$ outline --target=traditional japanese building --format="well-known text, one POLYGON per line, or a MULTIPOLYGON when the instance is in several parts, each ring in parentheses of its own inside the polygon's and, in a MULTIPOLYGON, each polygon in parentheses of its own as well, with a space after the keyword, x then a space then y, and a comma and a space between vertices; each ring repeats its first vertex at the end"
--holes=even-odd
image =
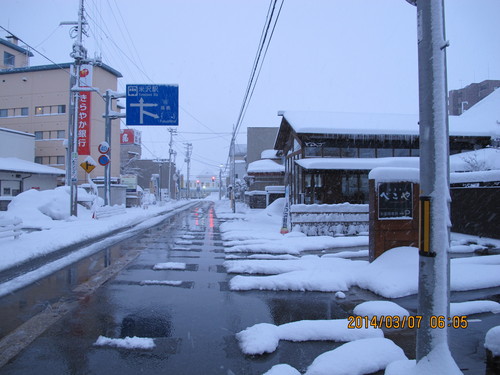
MULTIPOLYGON (((319 203, 329 204, 346 202, 355 203, 368 203, 368 172, 375 167, 419 167, 419 134, 418 115, 341 113, 321 112, 302 112, 286 111, 278 113, 282 119, 275 144, 275 149, 282 152, 285 157, 285 180, 290 184, 291 204, 304 203, 308 204, 319 203)), ((496 91, 461 116, 450 117, 450 155, 482 148, 497 143, 499 138, 500 100, 500 91, 496 91)))

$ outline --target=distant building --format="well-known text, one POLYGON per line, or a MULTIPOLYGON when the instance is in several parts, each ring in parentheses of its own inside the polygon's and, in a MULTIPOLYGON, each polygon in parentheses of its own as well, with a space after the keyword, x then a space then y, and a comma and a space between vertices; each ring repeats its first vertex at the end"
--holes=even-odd
MULTIPOLYGON (((35 135, 35 144, 34 159, 36 163, 65 170, 68 159, 66 144, 68 137, 68 131, 70 112, 70 70, 72 65, 68 63, 38 66, 29 66, 29 57, 33 56, 29 51, 17 45, 17 40, 8 41, 0 38, 0 53, 3 57, 0 67, 0 127, 7 128, 35 135)), ((101 115, 105 112, 105 102, 97 92, 88 93, 90 134, 84 139, 89 148, 90 155, 97 162, 100 155, 97 148, 100 143, 104 141, 104 120, 101 115)), ((91 81, 90 85, 97 87, 102 91, 109 89, 116 91, 118 78, 123 76, 119 72, 104 64, 89 66, 85 72, 91 81)), ((120 126, 118 121, 112 121, 111 140, 111 177, 118 178, 120 174, 120 126)), ((91 178, 104 176, 104 166, 99 165, 90 173, 91 178)), ((85 183, 87 179, 85 171, 78 166, 78 183, 85 183)), ((80 154, 77 165, 81 164, 87 156, 80 154)))
POLYGON ((449 109, 449 115, 456 116, 460 115, 469 109, 497 89, 500 88, 500 80, 486 80, 479 83, 473 83, 461 89, 452 90, 449 93, 448 105, 449 109))
POLYGON ((47 166, 40 165, 33 162, 35 143, 34 135, 8 129, 0 128, 0 211, 5 211, 12 198, 27 190, 34 189, 41 190, 54 189, 65 175, 65 171, 47 166))
POLYGON ((273 149, 275 140, 278 133, 279 127, 247 127, 247 149, 246 162, 249 164, 262 158, 262 152, 266 150, 273 149))

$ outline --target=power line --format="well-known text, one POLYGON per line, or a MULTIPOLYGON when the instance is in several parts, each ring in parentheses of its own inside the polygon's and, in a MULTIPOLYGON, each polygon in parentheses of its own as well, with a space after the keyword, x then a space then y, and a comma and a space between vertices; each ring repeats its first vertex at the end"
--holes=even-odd
MULTIPOLYGON (((284 2, 284 0, 281 0, 278 12, 274 18, 274 14, 278 0, 271 0, 266 19, 262 32, 258 48, 245 93, 236 124, 233 129, 231 140, 231 146, 230 151, 234 146, 237 135, 241 127, 242 123, 250 102, 265 59, 271 41, 274 34, 275 28, 281 13, 284 2), (270 34, 271 22, 273 24, 270 34)), ((226 169, 232 156, 229 153, 226 164, 226 169)))

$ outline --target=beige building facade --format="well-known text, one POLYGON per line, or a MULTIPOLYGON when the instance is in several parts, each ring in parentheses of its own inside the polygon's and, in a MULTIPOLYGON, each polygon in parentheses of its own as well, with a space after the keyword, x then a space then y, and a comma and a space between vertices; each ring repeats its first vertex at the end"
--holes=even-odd
MULTIPOLYGON (((35 136, 35 151, 34 162, 56 168, 65 169, 67 160, 67 146, 70 106, 70 74, 71 64, 67 63, 55 65, 29 66, 30 52, 12 42, 0 38, 0 54, 3 58, 0 68, 0 127, 30 133, 35 136)), ((104 176, 104 167, 97 164, 99 156, 98 145, 104 141, 105 122, 102 116, 105 112, 105 101, 99 93, 91 92, 91 117, 90 144, 91 156, 96 162, 97 166, 90 174, 91 179, 104 176)), ((123 77, 119 72, 104 64, 92 66, 92 86, 103 94, 109 89, 116 92, 118 78, 123 77)), ((113 119, 111 135, 111 177, 120 177, 120 122, 113 119)), ((85 183, 87 179, 86 172, 78 166, 78 183, 85 183)), ((78 165, 84 161, 87 156, 79 155, 78 165)))

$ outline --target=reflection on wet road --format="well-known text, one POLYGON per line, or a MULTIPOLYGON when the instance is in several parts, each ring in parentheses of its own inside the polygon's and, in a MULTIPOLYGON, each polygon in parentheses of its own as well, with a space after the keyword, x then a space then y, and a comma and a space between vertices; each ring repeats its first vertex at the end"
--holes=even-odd
MULTIPOLYGON (((80 301, 77 307, 49 329, 20 354, 0 370, 0 374, 106 374, 110 372, 124 374, 261 374, 277 363, 288 363, 303 372, 316 356, 341 344, 331 342, 313 342, 303 343, 281 342, 279 350, 271 354, 257 357, 246 356, 241 352, 234 334, 254 324, 264 322, 280 324, 303 319, 345 318, 348 314, 329 293, 233 292, 228 290, 229 277, 223 268, 224 254, 218 230, 218 222, 211 203, 205 203, 178 215, 172 220, 149 230, 144 234, 119 245, 117 252, 139 249, 141 254, 121 272, 90 296, 80 301), (153 350, 132 350, 93 346, 100 335, 113 338, 132 336, 154 338, 156 346, 153 350), (171 262, 186 264, 183 270, 153 270, 154 264, 171 262)), ((79 280, 67 281, 72 278, 68 274, 61 281, 55 276, 51 283, 55 289, 70 289, 79 280)), ((41 290, 33 289, 33 298, 45 299, 43 292, 52 289, 46 286, 41 290)), ((86 267, 94 267, 103 260, 88 260, 86 267)))

